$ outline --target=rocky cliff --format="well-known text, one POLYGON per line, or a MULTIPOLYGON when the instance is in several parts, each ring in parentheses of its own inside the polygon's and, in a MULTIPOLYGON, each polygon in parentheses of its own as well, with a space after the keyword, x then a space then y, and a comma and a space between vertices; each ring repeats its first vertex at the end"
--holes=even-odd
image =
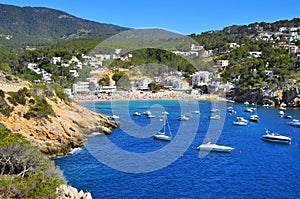
MULTIPOLYGON (((15 96, 11 93, 6 93, 1 90, 2 93, 0 97, 1 104, 0 111, 0 122, 12 131, 22 134, 27 139, 40 148, 42 152, 51 157, 64 155, 68 154, 71 150, 73 148, 81 147, 85 140, 85 135, 86 135, 96 132, 101 133, 110 134, 112 129, 119 126, 118 122, 111 121, 109 117, 99 114, 93 112, 84 107, 73 102, 65 102, 56 97, 55 100, 50 100, 49 98, 45 98, 46 102, 53 109, 54 114, 43 117, 24 117, 32 108, 29 100, 33 98, 26 97, 23 104, 12 105, 13 100, 11 96, 15 96)), ((33 107, 38 109, 38 106, 33 107)))
POLYGON ((252 102, 260 104, 267 104, 275 106, 276 105, 282 105, 290 107, 300 107, 300 83, 294 82, 289 82, 282 87, 278 86, 273 86, 271 89, 270 87, 266 88, 260 87, 262 88, 244 89, 240 89, 238 88, 233 91, 232 95, 232 99, 237 102, 243 102, 247 101, 252 103, 252 102))

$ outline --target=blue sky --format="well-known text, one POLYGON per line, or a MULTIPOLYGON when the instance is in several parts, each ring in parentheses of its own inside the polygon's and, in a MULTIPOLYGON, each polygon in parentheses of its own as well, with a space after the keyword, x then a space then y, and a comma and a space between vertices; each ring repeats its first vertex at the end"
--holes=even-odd
POLYGON ((139 0, 64 0, 2 0, 0 3, 21 6, 46 7, 60 10, 81 18, 99 22, 108 23, 133 28, 143 28, 154 27, 161 28, 184 34, 199 33, 211 30, 220 30, 227 26, 234 25, 245 25, 256 22, 273 22, 278 20, 300 18, 299 4, 299 0, 276 1, 272 0, 225 0, 216 0, 212 1, 208 0, 151 0, 147 1, 139 0))

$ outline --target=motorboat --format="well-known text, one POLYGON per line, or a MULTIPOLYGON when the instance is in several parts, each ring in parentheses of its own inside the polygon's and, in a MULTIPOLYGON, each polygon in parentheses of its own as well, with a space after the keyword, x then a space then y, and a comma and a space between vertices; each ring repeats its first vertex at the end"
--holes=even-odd
POLYGON ((283 117, 285 113, 283 112, 285 111, 279 111, 279 117, 283 117))
POLYGON ((234 107, 228 107, 227 109, 228 113, 236 114, 237 112, 232 108, 234 107))
POLYGON ((216 108, 212 108, 210 111, 211 113, 215 113, 220 112, 220 110, 216 108))
POLYGON ((227 152, 227 153, 233 150, 234 150, 234 148, 227 146, 225 146, 214 144, 210 142, 207 142, 209 143, 199 145, 197 148, 198 150, 203 151, 219 152, 227 152))
POLYGON ((250 121, 254 122, 258 122, 260 118, 259 117, 259 116, 255 114, 256 115, 251 115, 249 119, 250 121))
POLYGON ((280 110, 285 111, 283 110, 288 110, 284 107, 280 106, 279 109, 280 110))
POLYGON ((163 111, 162 114, 163 115, 167 115, 170 114, 166 111, 163 111))
POLYGON ((138 112, 134 112, 133 115, 136 116, 140 116, 142 115, 138 112))
POLYGON ((189 119, 190 118, 184 115, 180 115, 182 116, 177 117, 177 120, 182 121, 188 121, 189 119))
POLYGON ((289 123, 290 125, 296 127, 300 127, 300 121, 298 119, 294 119, 290 122, 289 123))
POLYGON ((247 108, 243 111, 246 112, 253 112, 253 108, 247 108))
POLYGON ((294 118, 290 115, 284 115, 283 118, 290 119, 294 118))
POLYGON ((153 136, 155 140, 156 139, 168 141, 170 141, 172 138, 172 136, 164 134, 166 133, 164 132, 159 132, 153 136))
POLYGON ((153 114, 149 114, 148 113, 147 118, 155 118, 157 116, 151 115, 153 114))
POLYGON ((148 109, 147 111, 143 112, 144 115, 151 115, 151 113, 148 109))
POLYGON ((212 115, 208 117, 210 118, 208 119, 215 120, 220 120, 221 116, 220 118, 220 115, 212 115))
POLYGON ((195 110, 195 111, 190 112, 193 114, 200 114, 200 111, 199 110, 195 110))
POLYGON ((236 121, 233 122, 233 125, 246 126, 248 124, 248 120, 247 120, 242 117, 237 117, 236 121))
POLYGON ((114 119, 118 119, 121 118, 117 115, 113 115, 109 118, 116 120, 114 119))
POLYGON ((291 138, 286 136, 283 136, 277 133, 271 132, 267 130, 266 129, 266 134, 262 136, 262 138, 261 139, 265 141, 273 142, 282 143, 290 144, 291 142, 291 138))
POLYGON ((167 119, 167 115, 166 114, 163 120, 164 122, 163 132, 159 132, 157 133, 153 136, 155 140, 156 139, 167 141, 171 141, 172 137, 172 133, 167 119), (168 136, 166 133, 166 127, 167 125, 167 130, 168 136))

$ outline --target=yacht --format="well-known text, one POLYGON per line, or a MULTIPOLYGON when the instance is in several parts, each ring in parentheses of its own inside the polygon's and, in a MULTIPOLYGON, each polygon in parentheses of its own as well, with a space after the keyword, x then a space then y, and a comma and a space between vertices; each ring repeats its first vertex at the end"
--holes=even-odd
POLYGON ((138 116, 142 115, 138 112, 133 113, 134 116, 138 116))
POLYGON ((114 120, 117 119, 119 119, 119 116, 117 115, 112 115, 110 118, 114 120))
POLYGON ((247 108, 243 111, 246 112, 253 112, 253 108, 247 108))
POLYGON ((248 124, 248 120, 247 120, 242 117, 237 117, 236 121, 233 122, 233 125, 246 126, 248 124))
POLYGON ((258 122, 260 118, 259 117, 259 116, 255 114, 256 115, 251 115, 249 119, 250 121, 254 122, 258 122))
POLYGON ((279 111, 279 117, 283 117, 285 113, 283 112, 285 111, 279 111))
POLYGON ((190 118, 184 115, 180 115, 182 116, 177 117, 177 120, 182 121, 188 121, 189 119, 190 118))
POLYGON ((197 148, 198 150, 203 151, 221 152, 229 152, 233 150, 234 150, 234 148, 226 146, 223 146, 215 144, 208 142, 209 143, 199 145, 197 148))
POLYGON ((283 136, 279 134, 272 132, 268 132, 270 131, 266 130, 266 134, 262 136, 262 138, 261 139, 265 141, 273 142, 282 143, 290 144, 291 142, 291 138, 286 136, 283 136))
POLYGON ((149 114, 148 113, 147 118, 155 118, 157 116, 151 115, 153 114, 149 114))
POLYGON ((195 110, 195 111, 190 112, 193 114, 200 114, 200 111, 199 110, 195 110))
POLYGON ((296 127, 300 127, 300 121, 298 119, 294 119, 290 122, 289 123, 290 125, 296 127))
POLYGON ((162 114, 163 115, 167 115, 170 114, 166 111, 163 111, 162 114))
POLYGON ((143 112, 144 115, 151 115, 151 113, 148 109, 147 111, 143 112))
POLYGON ((214 120, 220 120, 220 115, 213 115, 209 116, 209 119, 214 120))

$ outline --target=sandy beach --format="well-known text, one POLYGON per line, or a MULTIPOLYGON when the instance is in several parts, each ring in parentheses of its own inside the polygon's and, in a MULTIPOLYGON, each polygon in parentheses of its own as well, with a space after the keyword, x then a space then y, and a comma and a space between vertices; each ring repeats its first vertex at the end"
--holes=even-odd
POLYGON ((215 100, 226 101, 226 99, 217 95, 209 94, 188 94, 182 91, 166 91, 160 92, 142 91, 129 92, 124 91, 120 92, 114 92, 110 94, 102 93, 97 95, 93 94, 75 95, 74 95, 73 99, 75 102, 96 101, 106 101, 131 100, 215 100))

